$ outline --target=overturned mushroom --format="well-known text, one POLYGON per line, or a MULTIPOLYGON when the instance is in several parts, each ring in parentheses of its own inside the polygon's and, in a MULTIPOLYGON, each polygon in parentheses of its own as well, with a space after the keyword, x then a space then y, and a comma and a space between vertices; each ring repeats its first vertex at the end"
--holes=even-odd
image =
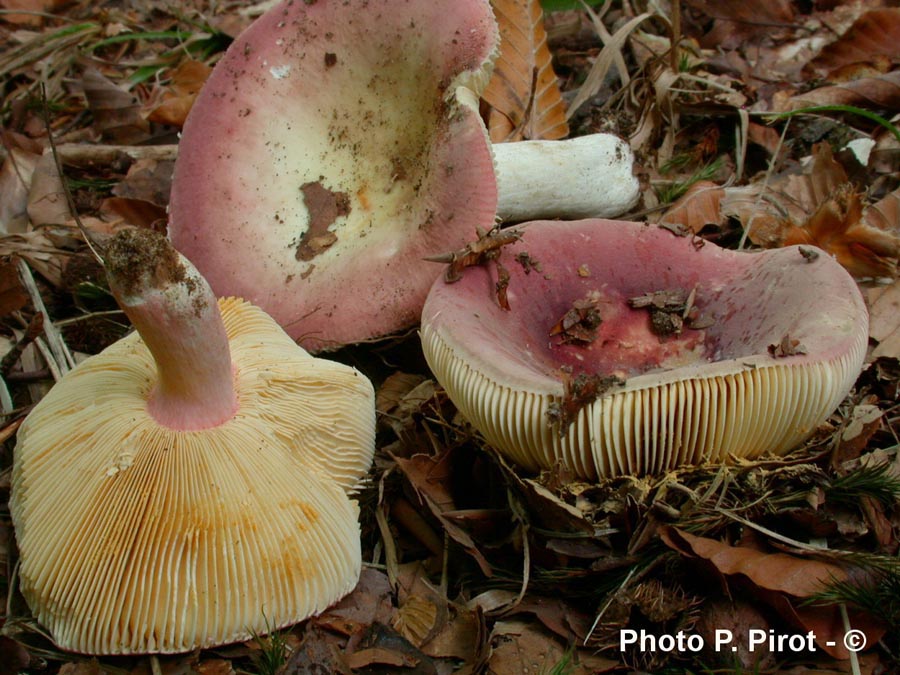
POLYGON ((20 585, 32 611, 62 649, 92 654, 171 653, 230 642, 296 622, 322 610, 354 588, 361 566, 357 505, 346 495, 370 466, 374 442, 374 407, 371 383, 352 368, 307 355, 260 309, 232 297, 217 302, 202 277, 162 236, 144 231, 125 231, 113 238, 106 255, 111 289, 138 331, 77 366, 40 401, 18 431, 10 505, 21 556, 20 585))
POLYGON ((867 340, 867 311, 851 277, 827 255, 808 263, 793 247, 756 253, 730 251, 658 228, 629 222, 588 220, 569 222, 534 222, 518 228, 522 238, 507 247, 510 257, 524 254, 541 265, 541 274, 512 264, 507 292, 509 311, 501 308, 492 292, 493 278, 489 267, 472 267, 455 283, 435 282, 423 311, 421 335, 428 363, 458 408, 489 442, 528 470, 548 469, 559 461, 585 478, 631 473, 658 472, 678 465, 786 452, 802 442, 836 407, 852 386, 863 362, 867 340), (684 299, 679 310, 688 315, 679 332, 661 335, 654 328, 648 308, 662 291, 684 299), (804 350, 774 356, 771 348, 771 345, 802 343, 804 350))
MULTIPOLYGON (((477 226, 488 231, 498 212, 497 180, 510 187, 507 199, 500 195, 500 216, 517 217, 540 204, 554 209, 570 201, 571 189, 590 194, 593 206, 581 204, 579 215, 616 215, 638 196, 627 146, 614 137, 598 135, 586 152, 564 152, 574 176, 544 158, 559 152, 533 150, 531 144, 513 143, 496 148, 499 179, 495 177, 491 148, 478 111, 478 95, 487 80, 498 37, 489 2, 485 0, 456 0, 452 2, 371 0, 365 3, 329 2, 285 2, 268 11, 234 42, 203 88, 185 126, 173 183, 169 228, 171 240, 208 279, 216 294, 242 296, 262 307, 309 349, 326 349, 402 330, 416 324, 436 270, 422 258, 463 246, 477 226), (537 198, 514 189, 524 174, 544 180, 544 190, 537 198), (585 187, 581 173, 603 174, 615 162, 615 178, 585 187), (566 195, 541 204, 550 184, 570 188, 566 195)), ((575 151, 581 139, 551 146, 575 151)))
POLYGON ((457 0, 450 2, 372 0, 365 3, 327 2, 284 2, 271 9, 238 37, 208 79, 185 125, 173 182, 169 234, 175 246, 196 264, 216 293, 237 295, 258 304, 308 348, 329 348, 414 325, 436 271, 421 258, 461 245, 477 225, 488 229, 493 225, 497 196, 489 143, 478 113, 477 93, 485 84, 498 33, 486 0, 457 0))

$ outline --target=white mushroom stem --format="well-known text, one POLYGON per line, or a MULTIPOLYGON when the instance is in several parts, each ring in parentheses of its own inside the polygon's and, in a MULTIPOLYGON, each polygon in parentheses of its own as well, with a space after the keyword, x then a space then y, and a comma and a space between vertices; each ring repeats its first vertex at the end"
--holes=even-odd
POLYGON ((493 144, 498 186, 497 216, 503 220, 514 222, 549 218, 576 219, 591 217, 615 217, 628 211, 637 201, 639 187, 637 179, 632 173, 633 155, 627 143, 613 134, 599 133, 560 141, 525 141, 493 144))
POLYGON ((214 427, 231 418, 238 408, 228 339, 216 299, 210 287, 189 261, 179 254, 162 235, 146 230, 127 230, 116 234, 106 252, 107 273, 112 292, 153 356, 157 366, 158 379, 148 397, 148 411, 162 425, 177 430, 196 430, 214 427))

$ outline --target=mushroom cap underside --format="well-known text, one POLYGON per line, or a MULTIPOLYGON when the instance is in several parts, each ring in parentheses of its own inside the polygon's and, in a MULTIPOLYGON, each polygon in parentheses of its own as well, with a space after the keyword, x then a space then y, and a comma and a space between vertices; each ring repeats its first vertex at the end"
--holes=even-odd
POLYGON ((355 587, 361 565, 357 506, 345 493, 370 466, 374 442, 374 418, 371 383, 352 368, 309 356, 255 306, 227 298, 219 302, 231 344, 239 409, 232 419, 217 427, 195 431, 176 431, 160 426, 147 411, 146 401, 155 379, 155 363, 136 332, 76 367, 41 400, 18 431, 10 504, 21 556, 20 586, 31 609, 62 649, 92 654, 173 653, 235 641, 298 621, 323 610, 355 587))
POLYGON ((489 442, 532 471, 562 462, 583 477, 663 471, 676 465, 785 452, 810 435, 851 389, 865 356, 868 320, 864 302, 851 277, 825 254, 805 257, 796 247, 759 252, 737 252, 653 226, 619 221, 587 220, 566 223, 543 221, 523 226, 521 240, 504 248, 500 259, 510 274, 507 312, 497 303, 495 271, 485 266, 466 269, 460 282, 435 282, 422 315, 422 342, 428 362, 454 402, 489 442), (648 308, 631 305, 660 291, 690 299, 692 320, 668 336, 656 333, 648 308), (591 340, 571 339, 560 327, 575 307, 594 311, 591 340), (598 390, 595 398, 570 387, 581 374, 598 390), (557 421, 560 409, 569 419, 557 421))
POLYGON ((397 331, 415 324, 436 270, 422 258, 460 247, 477 228, 492 225, 498 199, 490 146, 477 109, 477 95, 486 80, 498 35, 489 4, 483 0, 457 0, 452 3, 403 2, 372 0, 366 3, 286 2, 271 9, 237 38, 203 87, 184 128, 171 196, 169 235, 176 247, 192 261, 219 295, 239 295, 263 308, 308 349, 330 348, 397 331))

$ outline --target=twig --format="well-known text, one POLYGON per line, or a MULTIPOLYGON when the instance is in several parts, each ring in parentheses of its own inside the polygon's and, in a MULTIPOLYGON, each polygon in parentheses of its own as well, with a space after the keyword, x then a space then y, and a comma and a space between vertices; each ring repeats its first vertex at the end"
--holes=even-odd
MULTIPOLYGON (((846 635, 850 632, 851 626, 847 609, 845 603, 840 603, 839 606, 840 615, 843 623, 844 633, 846 635)), ((861 675, 861 671, 858 657, 856 651, 848 649, 850 655, 849 657, 851 668, 853 675, 861 675)))
MULTIPOLYGON (((776 163, 785 139, 790 123, 790 117, 785 125, 769 164, 767 171, 754 206, 754 213, 758 210, 759 205, 768 188, 769 182, 773 174, 776 163)), ((752 227, 752 215, 743 231, 737 250, 743 249, 752 227)))
POLYGON ((681 13, 680 0, 673 0, 671 11, 671 33, 670 56, 670 67, 673 72, 679 72, 679 61, 680 51, 679 47, 681 39, 681 13))
POLYGON ((89 232, 80 219, 73 197, 66 183, 61 161, 54 141, 50 123, 50 115, 45 83, 41 82, 42 102, 44 121, 47 130, 48 140, 55 165, 69 209, 81 234, 92 253, 101 264, 106 264, 102 255, 103 246, 89 232))
MULTIPOLYGON (((50 364, 51 370, 55 367, 59 374, 63 375, 76 364, 59 332, 54 325, 44 304, 39 290, 28 265, 23 259, 19 258, 17 263, 21 278, 36 311, 43 315, 43 331, 54 363, 50 364)), ((39 339, 35 342, 40 345, 41 341, 39 339)))
POLYGON ((601 619, 619 593, 626 588, 636 571, 637 567, 632 567, 629 571, 626 577, 620 585, 618 589, 609 595, 607 601, 598 613, 591 627, 585 637, 583 642, 583 646, 587 646, 588 641, 599 623, 601 619))
POLYGON ((177 158, 178 145, 138 146, 110 145, 93 145, 73 143, 56 145, 58 155, 64 163, 77 165, 88 164, 109 164, 124 154, 133 160, 146 159, 160 161, 171 161, 177 158))
POLYGON ((39 337, 43 330, 44 315, 40 313, 36 313, 32 318, 29 323, 22 338, 18 340, 12 348, 0 361, 0 377, 10 380, 10 371, 20 358, 23 351, 30 344, 39 337))

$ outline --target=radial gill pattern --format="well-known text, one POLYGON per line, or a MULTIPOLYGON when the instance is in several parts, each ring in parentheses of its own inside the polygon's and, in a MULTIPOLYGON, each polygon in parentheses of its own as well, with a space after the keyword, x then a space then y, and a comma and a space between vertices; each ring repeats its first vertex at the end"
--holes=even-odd
POLYGON ((21 555, 20 586, 34 613, 61 648, 91 654, 172 653, 244 639, 319 613, 354 587, 361 565, 357 507, 344 490, 357 482, 371 460, 374 424, 365 403, 371 384, 352 369, 305 356, 281 331, 273 332, 262 313, 239 300, 220 301, 231 342, 240 410, 220 427, 198 431, 176 431, 159 426, 146 410, 146 398, 155 381, 154 361, 135 333, 78 366, 40 402, 19 430, 10 503, 21 555), (332 413, 337 378, 360 402, 332 413), (295 356, 270 354, 280 334, 295 356))
POLYGON ((649 376, 640 376, 582 408, 563 433, 547 414, 550 406, 561 401, 562 384, 528 389, 510 387, 477 370, 435 330, 425 326, 421 338, 429 364, 459 410, 491 444, 524 468, 535 471, 561 463, 585 478, 659 472, 681 465, 727 461, 730 457, 755 458, 765 453, 784 454, 810 435, 837 406, 854 383, 865 354, 865 331, 860 332, 851 351, 829 361, 791 365, 763 356, 716 364, 717 374, 698 378, 695 367, 670 371, 661 383, 648 384, 649 376))

